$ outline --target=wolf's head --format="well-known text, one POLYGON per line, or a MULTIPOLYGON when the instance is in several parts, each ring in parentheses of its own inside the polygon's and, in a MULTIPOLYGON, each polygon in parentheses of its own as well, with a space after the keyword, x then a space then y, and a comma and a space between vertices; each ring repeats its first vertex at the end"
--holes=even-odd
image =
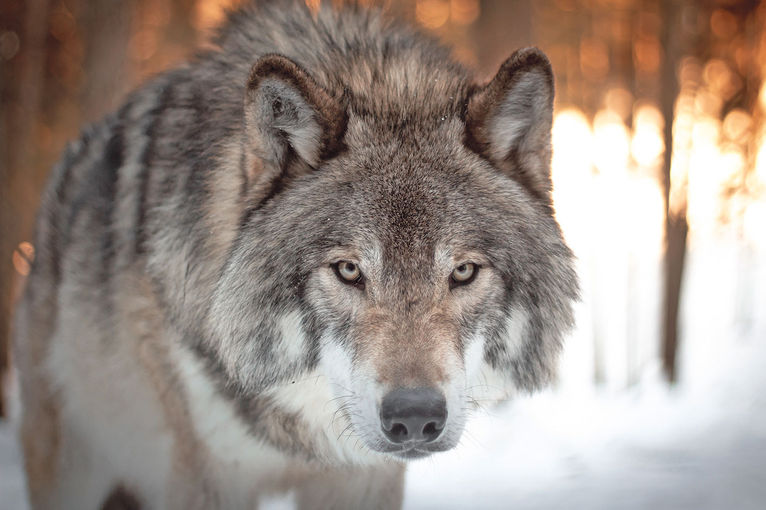
POLYGON ((548 60, 538 49, 524 49, 512 55, 488 84, 478 87, 453 68, 435 75, 405 59, 382 74, 358 67, 337 76, 316 77, 290 59, 276 55, 262 57, 252 69, 245 98, 245 140, 250 196, 239 234, 216 291, 211 316, 220 362, 241 392, 255 393, 319 368, 331 381, 354 431, 370 449, 409 459, 453 447, 459 440, 469 408, 490 388, 534 390, 552 379, 562 336, 572 324, 571 304, 578 292, 571 254, 563 240, 550 203, 550 140, 554 80, 548 60))

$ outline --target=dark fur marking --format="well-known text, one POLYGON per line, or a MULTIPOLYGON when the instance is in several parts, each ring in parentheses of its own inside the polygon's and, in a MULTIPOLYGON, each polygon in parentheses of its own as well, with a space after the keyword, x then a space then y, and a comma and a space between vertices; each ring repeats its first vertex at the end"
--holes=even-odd
POLYGON ((243 130, 241 137, 242 138, 240 155, 239 162, 239 168, 241 181, 240 192, 240 199, 243 200, 247 195, 249 188, 249 173, 247 167, 247 156, 244 149, 247 145, 247 137, 243 130))
POLYGON ((87 168, 86 174, 81 177, 83 186, 80 187, 69 208, 69 214, 65 223, 66 227, 66 234, 62 246, 67 247, 72 238, 72 230, 81 213, 85 211, 92 212, 91 220, 109 228, 116 187, 117 170, 122 164, 123 143, 121 126, 112 117, 107 120, 107 130, 103 131, 111 135, 107 141, 104 154, 101 160, 87 168))
POLYGON ((193 164, 191 170, 187 175, 185 186, 186 196, 192 198, 186 204, 188 213, 197 216, 201 214, 198 204, 208 198, 207 179, 210 169, 214 167, 214 157, 212 153, 217 147, 202 143, 205 132, 209 130, 208 121, 212 117, 203 95, 198 86, 192 86, 192 99, 184 106, 192 111, 192 118, 189 130, 186 134, 189 140, 194 140, 194 144, 190 146, 193 164))
POLYGON ((98 216, 102 226, 101 248, 99 254, 101 264, 98 291, 101 296, 105 328, 114 328, 112 323, 114 304, 112 277, 115 273, 117 259, 115 250, 113 221, 116 207, 116 194, 119 176, 119 171, 124 162, 124 141, 123 124, 119 121, 112 126, 112 133, 106 145, 102 165, 94 165, 94 170, 101 169, 100 175, 93 177, 98 180, 97 190, 98 195, 95 199, 95 212, 98 216))
POLYGON ((102 256, 103 283, 109 281, 113 272, 113 264, 115 260, 113 218, 116 205, 116 193, 119 176, 119 170, 122 166, 124 161, 124 152, 123 125, 119 121, 114 125, 112 135, 106 145, 102 168, 103 172, 100 183, 100 191, 99 212, 104 222, 101 252, 102 256))
MULTIPOLYGON (((72 187, 71 183, 73 170, 82 160, 87 153, 88 141, 89 137, 83 132, 81 141, 76 150, 72 143, 68 144, 61 161, 52 177, 53 181, 53 192, 55 197, 54 206, 42 213, 49 215, 50 232, 51 236, 46 245, 48 249, 48 260, 52 273, 54 286, 58 286, 61 280, 61 253, 65 249, 64 242, 65 233, 67 229, 61 220, 66 216, 61 213, 68 201, 68 192, 72 187)), ((38 256, 35 260, 39 261, 41 250, 38 246, 38 256)), ((33 268, 36 261, 33 261, 33 268)))
POLYGON ((172 96, 172 86, 166 83, 162 89, 153 108, 147 114, 151 120, 146 132, 147 142, 140 159, 141 168, 138 177, 138 195, 135 225, 135 242, 134 251, 136 255, 146 254, 147 226, 147 221, 149 193, 149 183, 152 164, 156 155, 157 132, 162 120, 161 114, 167 107, 172 96))

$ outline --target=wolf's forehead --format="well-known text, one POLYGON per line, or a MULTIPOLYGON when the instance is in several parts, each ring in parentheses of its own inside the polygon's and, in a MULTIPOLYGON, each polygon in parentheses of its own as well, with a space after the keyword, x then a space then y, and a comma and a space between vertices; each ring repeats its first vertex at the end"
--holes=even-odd
POLYGON ((472 177, 477 171, 463 154, 449 145, 454 141, 445 136, 438 142, 432 138, 418 138, 402 133, 396 142, 373 143, 358 151, 351 151, 342 165, 333 169, 333 175, 328 175, 328 179, 336 183, 346 199, 334 206, 346 208, 346 216, 361 232, 360 240, 374 239, 380 247, 381 261, 388 259, 433 265, 437 245, 449 243, 475 228, 470 221, 470 211, 475 209, 475 193, 471 185, 472 177))
POLYGON ((441 235, 442 223, 446 210, 445 187, 438 178, 413 170, 402 169, 379 177, 372 182, 368 196, 371 218, 377 235, 386 251, 398 253, 412 251, 432 251, 434 245, 441 235))
POLYGON ((437 246, 441 241, 441 228, 436 218, 430 218, 424 215, 419 217, 411 212, 398 211, 394 214, 388 215, 384 214, 370 215, 370 221, 364 227, 364 235, 358 241, 364 257, 377 265, 388 266, 407 266, 411 265, 417 267, 429 266, 433 264, 437 246))
POLYGON ((411 190, 401 190, 386 195, 386 199, 375 206, 369 217, 370 222, 367 226, 370 238, 375 240, 372 244, 373 248, 369 253, 370 260, 392 277, 397 275, 410 278, 420 275, 429 279, 437 264, 437 252, 442 253, 438 248, 449 241, 444 239, 444 217, 442 205, 439 200, 430 200, 411 190))

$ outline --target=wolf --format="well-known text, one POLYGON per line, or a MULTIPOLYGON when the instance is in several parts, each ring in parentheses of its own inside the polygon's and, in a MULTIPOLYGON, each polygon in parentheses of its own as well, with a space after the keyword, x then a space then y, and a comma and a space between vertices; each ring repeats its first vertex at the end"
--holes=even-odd
POLYGON ((456 447, 471 409, 484 402, 539 388, 551 382, 564 336, 573 324, 572 305, 579 291, 572 256, 553 215, 550 168, 554 76, 546 56, 534 47, 515 51, 489 82, 481 83, 439 43, 379 11, 357 7, 308 9, 303 2, 275 1, 247 6, 230 14, 211 45, 184 66, 157 76, 130 95, 122 106, 67 147, 44 192, 35 238, 37 254, 16 314, 15 345, 23 408, 20 432, 31 503, 34 508, 112 508, 249 509, 271 495, 289 493, 299 508, 400 508, 405 462, 456 447))

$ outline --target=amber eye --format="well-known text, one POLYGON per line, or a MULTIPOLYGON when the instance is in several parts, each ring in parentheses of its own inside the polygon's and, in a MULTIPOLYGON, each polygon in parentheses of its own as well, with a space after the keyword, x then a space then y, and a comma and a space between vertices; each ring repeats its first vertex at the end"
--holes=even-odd
POLYGON ((360 269, 356 263, 348 261, 340 261, 332 265, 332 266, 337 276, 343 283, 356 286, 363 287, 364 283, 364 279, 360 269))
POLYGON ((450 287, 453 288, 459 286, 468 284, 472 282, 478 272, 478 267, 472 263, 463 263, 455 268, 451 274, 450 279, 450 287))

